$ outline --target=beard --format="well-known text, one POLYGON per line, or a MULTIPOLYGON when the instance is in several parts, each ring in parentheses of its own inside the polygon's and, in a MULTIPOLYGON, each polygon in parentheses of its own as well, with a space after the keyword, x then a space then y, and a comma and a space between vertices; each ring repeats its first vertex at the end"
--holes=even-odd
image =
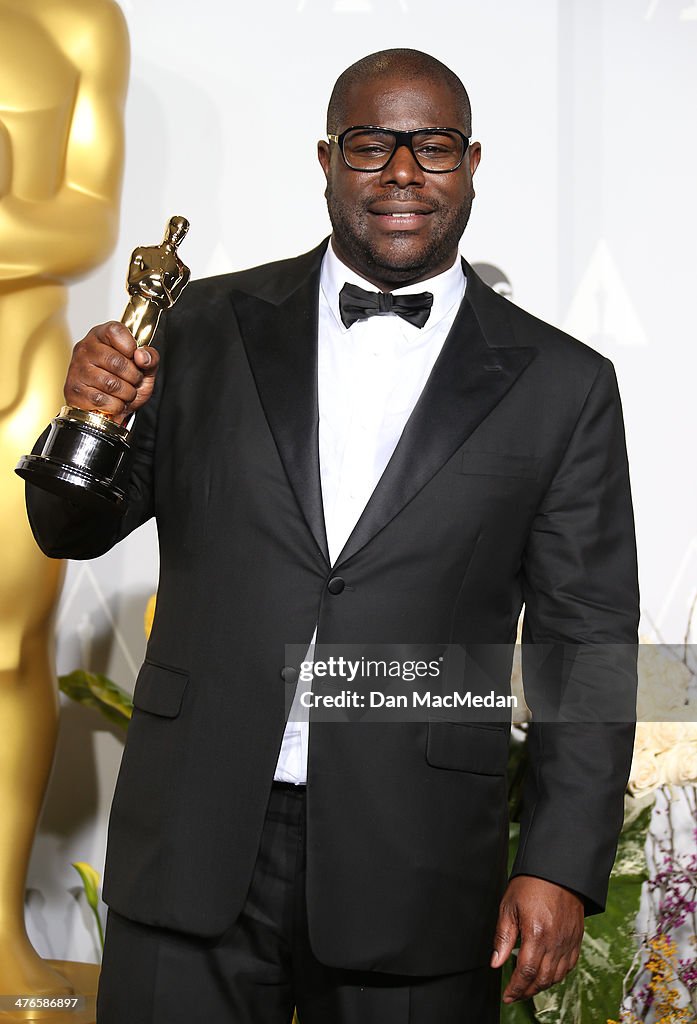
MULTIPOLYGON (((368 280, 398 287, 417 282, 443 270, 445 261, 456 259, 458 244, 469 220, 474 194, 472 190, 457 208, 430 199, 432 210, 428 218, 433 220, 426 239, 416 238, 411 232, 399 231, 378 238, 371 235, 368 204, 349 203, 337 197, 332 186, 328 184, 325 195, 337 251, 348 265, 368 280)), ((403 201, 421 201, 421 196, 400 192, 399 199, 403 201)), ((394 197, 385 194, 381 199, 389 200, 394 197)))

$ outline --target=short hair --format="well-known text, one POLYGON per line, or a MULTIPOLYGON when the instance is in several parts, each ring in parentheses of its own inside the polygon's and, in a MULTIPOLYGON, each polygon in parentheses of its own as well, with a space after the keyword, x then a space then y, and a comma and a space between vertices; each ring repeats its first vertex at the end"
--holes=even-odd
POLYGON ((449 88, 459 108, 466 136, 471 132, 471 107, 467 92, 460 78, 447 66, 429 54, 415 49, 396 48, 379 51, 364 57, 347 68, 336 81, 329 102, 327 113, 327 133, 339 134, 347 116, 348 95, 353 87, 369 78, 385 75, 397 75, 409 81, 426 78, 439 81, 449 88))

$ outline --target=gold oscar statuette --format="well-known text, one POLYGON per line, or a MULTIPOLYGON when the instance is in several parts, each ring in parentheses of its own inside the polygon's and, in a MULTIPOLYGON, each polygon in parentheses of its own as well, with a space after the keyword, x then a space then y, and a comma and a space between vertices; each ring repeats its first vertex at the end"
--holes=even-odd
MULTIPOLYGON (((119 481, 119 471, 129 450, 129 428, 115 422, 103 413, 64 406, 52 422, 50 431, 41 453, 22 456, 16 468, 17 475, 47 491, 67 496, 76 504, 101 506, 106 501, 123 512, 126 507, 126 495, 119 481)), ((189 222, 180 215, 169 220, 163 242, 155 246, 140 246, 132 252, 127 279, 129 299, 121 321, 132 332, 138 347, 145 347, 152 342, 162 312, 172 307, 188 283, 191 272, 178 256, 177 247, 188 232, 189 222)))
MULTIPOLYGON (((30 860, 55 751, 60 709, 54 659, 56 605, 66 564, 40 553, 26 519, 24 488, 12 472, 29 439, 37 436, 58 407, 71 347, 66 312, 70 285, 105 262, 117 240, 124 151, 123 114, 129 71, 129 38, 124 14, 117 0, 0 0, 0 469, 0 545, 2 552, 0 579, 0 1023, 43 1021, 59 1024, 94 1024, 98 965, 43 958, 31 943, 25 913, 30 860), (56 1001, 64 996, 79 997, 85 1008, 59 1012, 56 1001)), ((67 855, 54 859, 54 872, 69 872, 67 855)), ((60 928, 62 913, 53 922, 60 928)))

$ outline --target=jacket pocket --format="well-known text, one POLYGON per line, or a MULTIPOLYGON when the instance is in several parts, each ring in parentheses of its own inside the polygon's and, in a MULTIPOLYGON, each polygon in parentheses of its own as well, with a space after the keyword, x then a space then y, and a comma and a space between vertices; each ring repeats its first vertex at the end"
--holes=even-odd
POLYGON ((434 767, 486 775, 505 775, 507 769, 508 753, 508 730, 495 725, 482 725, 441 721, 429 721, 426 750, 426 761, 434 767))
POLYGON ((518 477, 536 479, 539 473, 541 459, 537 457, 524 455, 513 455, 484 452, 463 451, 460 463, 459 471, 464 474, 501 476, 518 477))
POLYGON ((164 717, 173 718, 180 713, 183 698, 189 679, 188 672, 146 661, 141 668, 137 678, 133 698, 134 706, 140 710, 164 717))

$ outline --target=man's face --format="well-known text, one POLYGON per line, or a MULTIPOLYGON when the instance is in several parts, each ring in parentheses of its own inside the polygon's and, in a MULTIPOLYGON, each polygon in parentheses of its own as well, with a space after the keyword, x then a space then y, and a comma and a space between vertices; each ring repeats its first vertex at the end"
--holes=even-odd
MULTIPOLYGON (((356 272, 383 290, 415 283, 442 272, 454 263, 460 238, 467 224, 474 195, 472 176, 481 158, 479 143, 471 144, 459 169, 449 173, 431 173, 421 170, 406 146, 398 147, 387 167, 377 173, 348 169, 336 144, 319 141, 318 156, 327 180, 326 197, 333 230, 333 246, 337 255, 356 272)), ((352 126, 365 125, 401 130, 435 127, 458 128, 467 136, 470 125, 464 124, 456 100, 445 85, 425 79, 409 81, 396 75, 366 80, 349 93, 345 124, 338 125, 336 135, 352 126)))

